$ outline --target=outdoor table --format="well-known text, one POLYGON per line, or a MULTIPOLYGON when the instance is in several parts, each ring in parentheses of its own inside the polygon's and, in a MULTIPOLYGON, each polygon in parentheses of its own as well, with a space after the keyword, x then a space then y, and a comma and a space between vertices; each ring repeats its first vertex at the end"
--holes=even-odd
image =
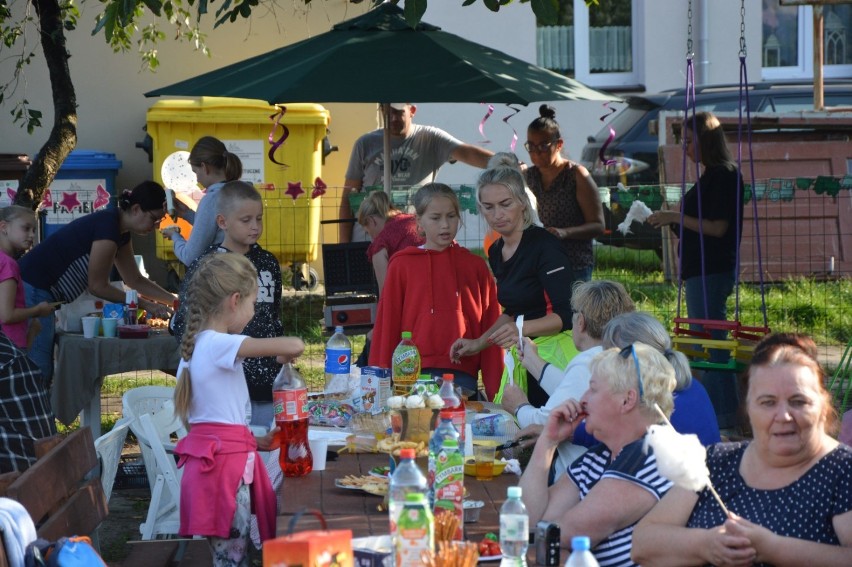
POLYGON ((173 336, 167 334, 153 334, 146 339, 94 338, 84 338, 81 334, 57 333, 57 354, 51 391, 51 401, 55 417, 68 426, 80 414, 82 426, 91 426, 94 439, 100 436, 101 388, 104 376, 137 370, 176 369, 180 360, 179 347, 173 336))
MULTIPOLYGON (((388 534, 388 513, 385 508, 379 509, 384 498, 356 490, 335 487, 335 480, 350 475, 367 475, 373 467, 388 465, 388 455, 381 453, 343 453, 334 461, 327 461, 325 470, 314 472, 300 478, 285 478, 279 497, 277 536, 285 535, 290 521, 294 514, 303 507, 319 510, 325 518, 329 529, 351 529, 354 537, 388 534)), ((488 532, 499 533, 499 510, 506 498, 507 487, 519 484, 519 477, 513 474, 502 474, 489 481, 478 481, 472 476, 465 476, 464 481, 470 500, 479 500, 485 503, 477 523, 464 523, 465 539, 478 542, 488 532)), ((307 513, 298 520, 296 531, 320 529, 318 519, 307 513)))

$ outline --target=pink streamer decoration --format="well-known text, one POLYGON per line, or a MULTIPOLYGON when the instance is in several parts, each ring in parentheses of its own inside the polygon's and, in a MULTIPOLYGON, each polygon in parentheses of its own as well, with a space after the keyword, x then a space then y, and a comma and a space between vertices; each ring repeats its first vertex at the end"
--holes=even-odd
POLYGON ((15 198, 17 193, 18 192, 10 188, 7 188, 7 195, 12 203, 14 203, 15 198))
POLYGON ((53 207, 53 202, 51 190, 49 188, 44 192, 42 200, 41 207, 46 209, 47 208, 53 207))
MULTIPOLYGON (((605 152, 608 147, 614 139, 616 134, 615 130, 611 127, 609 127, 609 135, 599 152, 599 160, 606 166, 616 165, 617 160, 611 159, 606 159, 605 152)), ((606 102, 602 105, 609 111, 600 117, 600 121, 603 122, 617 110, 610 107, 610 102, 606 102)))
POLYGON ((289 130, 287 126, 281 123, 282 118, 286 112, 286 107, 282 105, 275 105, 278 110, 275 114, 270 115, 270 119, 275 121, 268 137, 268 141, 271 146, 268 152, 269 159, 274 163, 288 168, 287 164, 277 161, 274 155, 276 150, 285 142, 289 135, 289 130), (282 134, 278 140, 275 140, 275 132, 279 125, 282 129, 282 134))
MULTIPOLYGON (((486 121, 490 118, 494 111, 494 107, 493 104, 487 104, 487 111, 485 115, 480 122, 479 127, 479 131, 483 139, 481 142, 483 144, 487 144, 491 143, 489 139, 485 136, 484 131, 484 126, 486 121)), ((485 102, 480 104, 486 104, 485 102)))
POLYGON ((315 199, 321 196, 326 194, 327 185, 325 183, 320 177, 316 177, 314 184, 314 187, 310 195, 311 199, 315 199))
POLYGON ((512 129, 513 133, 513 138, 510 144, 511 151, 514 152, 517 144, 518 138, 517 132, 515 128, 510 124, 509 120, 520 112, 521 110, 520 108, 512 104, 507 104, 507 107, 513 111, 502 119, 503 122, 512 129))

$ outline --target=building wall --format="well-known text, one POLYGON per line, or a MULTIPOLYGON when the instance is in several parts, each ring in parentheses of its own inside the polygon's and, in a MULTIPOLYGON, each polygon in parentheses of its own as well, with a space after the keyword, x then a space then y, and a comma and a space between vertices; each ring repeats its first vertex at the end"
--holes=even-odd
MULTIPOLYGON (((154 101, 143 96, 143 92, 227 65, 328 30, 336 22, 363 13, 371 3, 352 4, 343 0, 312 2, 306 7, 298 0, 272 14, 259 9, 252 20, 212 29, 213 13, 206 16, 205 29, 212 55, 209 59, 182 42, 166 41, 160 48, 161 66, 155 74, 142 71, 137 53, 114 54, 100 35, 90 36, 100 4, 82 3, 79 29, 67 34, 70 64, 78 102, 78 148, 112 152, 124 163, 115 183, 118 189, 128 188, 153 175, 145 153, 134 145, 144 138, 145 112, 154 101)), ((469 39, 498 48, 520 58, 535 62, 535 20, 529 4, 512 3, 494 15, 480 2, 466 8, 457 2, 432 2, 425 20, 469 39)), ((644 62, 646 89, 650 92, 683 85, 686 17, 686 3, 667 0, 647 0, 639 4, 646 28, 642 36, 642 53, 638 55, 644 62)), ((500 104, 485 125, 486 144, 478 129, 487 107, 477 104, 423 104, 418 107, 417 122, 442 127, 462 140, 498 151, 510 150, 514 135, 518 136, 515 149, 523 160, 529 160, 523 148, 526 125, 538 115, 536 104, 522 109, 507 124, 501 120, 512 111, 500 104)), ((26 83, 18 94, 26 97, 34 108, 44 111, 43 127, 31 135, 11 123, 9 98, 0 108, 0 153, 22 152, 34 156, 46 138, 53 119, 49 80, 39 51, 26 72, 26 83)), ((321 176, 333 189, 342 183, 350 149, 358 135, 378 126, 374 104, 327 104, 332 116, 330 140, 341 149, 328 157, 321 176)), ((709 82, 736 82, 740 3, 736 0, 713 0, 713 10, 708 10, 710 35, 709 82)), ((600 102, 554 102, 566 142, 566 154, 577 159, 587 136, 602 128, 600 117, 609 114, 600 102)), ((474 182, 477 171, 461 163, 442 168, 438 180, 453 184, 474 182)), ((750 62, 759 66, 760 10, 749 12, 747 26, 753 48, 750 62)), ((334 216, 335 189, 324 207, 325 216, 334 216)), ((328 227, 321 236, 324 243, 333 240, 336 230, 328 227)), ((11 76, 10 62, 0 63, 0 77, 11 76)), ((749 69, 752 80, 759 79, 759 68, 749 69)), ((149 272, 158 277, 160 267, 149 264, 149 272)), ((21 3, 12 3, 12 10, 21 10, 21 3)))

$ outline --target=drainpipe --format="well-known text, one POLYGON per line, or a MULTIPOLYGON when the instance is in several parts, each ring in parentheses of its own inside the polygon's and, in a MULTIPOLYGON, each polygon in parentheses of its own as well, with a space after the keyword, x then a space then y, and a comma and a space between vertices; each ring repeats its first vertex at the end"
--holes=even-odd
POLYGON ((699 86, 708 84, 709 68, 709 33, 708 29, 709 11, 709 6, 710 0, 698 0, 698 24, 697 55, 699 60, 696 69, 695 83, 699 86))

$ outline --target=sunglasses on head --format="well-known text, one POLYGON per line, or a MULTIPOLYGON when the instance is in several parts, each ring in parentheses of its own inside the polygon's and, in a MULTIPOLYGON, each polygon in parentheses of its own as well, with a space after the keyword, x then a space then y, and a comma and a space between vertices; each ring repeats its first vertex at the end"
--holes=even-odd
POLYGON ((621 349, 619 355, 626 360, 632 354, 636 370, 638 382, 638 390, 640 403, 644 397, 644 390, 639 361, 633 344, 631 344, 621 349))

